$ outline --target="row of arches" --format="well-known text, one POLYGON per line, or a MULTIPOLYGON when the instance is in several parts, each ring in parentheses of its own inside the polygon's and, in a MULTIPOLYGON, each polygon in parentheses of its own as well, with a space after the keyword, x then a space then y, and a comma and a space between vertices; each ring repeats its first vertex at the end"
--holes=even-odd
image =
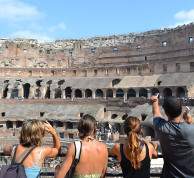
MULTIPOLYGON (((19 93, 20 89, 16 87, 12 89, 10 94, 10 98, 16 98, 20 96, 27 99, 33 97, 50 99, 51 98, 56 98, 54 99, 61 98, 73 98, 71 97, 80 98, 123 98, 128 99, 131 97, 141 97, 148 98, 148 94, 151 93, 151 94, 160 93, 161 96, 164 97, 172 96, 173 93, 171 88, 158 89, 158 88, 147 89, 145 88, 135 89, 131 88, 126 90, 127 89, 120 89, 122 88, 116 89, 98 89, 94 90, 88 89, 84 90, 78 89, 72 89, 71 87, 67 87, 64 89, 62 89, 59 84, 58 88, 51 89, 51 88, 50 84, 43 88, 42 89, 40 83, 37 83, 36 89, 35 87, 34 90, 33 96, 30 96, 31 91, 32 89, 30 84, 28 83, 27 83, 22 86, 23 91, 22 96, 19 93)), ((175 96, 180 97, 185 97, 186 95, 184 88, 180 87, 177 87, 175 91, 175 96)), ((7 84, 7 86, 3 88, 2 94, 2 98, 7 98, 9 89, 7 84)))

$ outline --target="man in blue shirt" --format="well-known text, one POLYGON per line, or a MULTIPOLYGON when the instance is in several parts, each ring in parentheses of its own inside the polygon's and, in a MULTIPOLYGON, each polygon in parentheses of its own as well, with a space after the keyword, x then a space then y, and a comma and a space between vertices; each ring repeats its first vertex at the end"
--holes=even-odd
POLYGON ((174 177, 178 178, 182 177, 193 178, 194 176, 194 125, 192 124, 192 120, 191 116, 184 112, 183 117, 181 116, 182 110, 182 105, 180 100, 175 97, 171 97, 164 99, 163 108, 165 113, 168 118, 168 120, 163 119, 159 107, 159 99, 155 96, 151 96, 151 100, 153 104, 153 118, 154 116, 153 124, 158 136, 161 146, 164 160, 164 164, 161 178, 170 178, 174 177))

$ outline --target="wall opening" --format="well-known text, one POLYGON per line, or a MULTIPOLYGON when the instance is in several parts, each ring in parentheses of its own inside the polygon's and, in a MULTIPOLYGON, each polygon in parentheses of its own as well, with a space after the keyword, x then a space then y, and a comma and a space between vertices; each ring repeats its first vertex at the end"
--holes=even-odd
POLYGON ((92 98, 92 91, 90 89, 86 89, 85 92, 85 97, 88 98, 92 98))
POLYGON ((73 129, 73 123, 69 122, 67 122, 66 125, 66 129, 73 129))
POLYGON ((65 91, 66 98, 71 98, 71 95, 72 91, 71 87, 67 87, 66 86, 65 91))
POLYGON ((5 117, 5 112, 1 112, 1 116, 4 117, 5 117))
POLYGON ((165 88, 163 91, 163 97, 167 97, 172 96, 172 90, 169 88, 165 88))
POLYGON ((122 89, 118 89, 117 91, 116 89, 116 97, 119 98, 124 98, 124 91, 122 89))
POLYGON ((43 117, 45 114, 45 112, 40 112, 40 117, 43 117))
POLYGON ((115 118, 119 115, 115 114, 112 114, 111 119, 117 119, 115 118))
POLYGON ((6 121, 6 128, 8 129, 13 128, 13 122, 9 121, 6 121))
POLYGON ((12 99, 17 98, 18 98, 18 89, 13 89, 11 93, 11 97, 12 99))
POLYGON ((82 91, 80 89, 76 89, 75 92, 75 97, 78 98, 82 98, 82 91))
POLYGON ((31 84, 27 83, 23 85, 23 88, 24 92, 23 97, 27 99, 29 98, 30 90, 30 85, 31 84))
POLYGON ((136 91, 133 89, 129 89, 127 92, 127 99, 129 99, 131 97, 136 97, 136 91))
POLYGON ((103 98, 103 91, 101 89, 97 89, 95 92, 96 96, 96 98, 103 98))
POLYGON ((106 98, 113 98, 113 90, 112 89, 108 89, 106 92, 106 98))
POLYGON ((176 96, 182 98, 186 97, 185 96, 185 91, 182 87, 178 87, 176 91, 176 96))
POLYGON ((16 128, 18 128, 22 127, 23 122, 21 121, 16 121, 16 128))
POLYGON ((55 99, 63 97, 62 96, 62 90, 59 88, 55 88, 55 99))
POLYGON ((143 97, 147 98, 147 90, 145 88, 141 88, 139 91, 139 97, 143 97))
POLYGON ((59 121, 56 122, 56 127, 63 127, 63 123, 59 121))

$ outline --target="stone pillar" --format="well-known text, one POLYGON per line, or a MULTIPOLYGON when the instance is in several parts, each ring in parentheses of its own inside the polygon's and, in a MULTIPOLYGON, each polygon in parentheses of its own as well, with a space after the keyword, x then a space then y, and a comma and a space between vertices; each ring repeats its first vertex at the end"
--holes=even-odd
POLYGON ((95 91, 94 89, 92 92, 92 98, 95 99, 96 98, 95 91))
POLYGON ((113 98, 116 98, 116 90, 113 90, 113 98))
POLYGON ((13 121, 13 129, 16 129, 16 121, 13 121))
POLYGON ((85 90, 81 90, 82 92, 82 97, 85 98, 85 90))
POLYGON ((136 97, 139 97, 139 89, 134 90, 136 91, 136 97))
POLYGON ((127 101, 127 90, 124 90, 124 102, 127 101))
POLYGON ((147 98, 150 99, 151 97, 151 91, 149 87, 147 90, 147 98))
POLYGON ((63 90, 62 91, 62 98, 65 99, 66 99, 66 93, 65 89, 63 90))

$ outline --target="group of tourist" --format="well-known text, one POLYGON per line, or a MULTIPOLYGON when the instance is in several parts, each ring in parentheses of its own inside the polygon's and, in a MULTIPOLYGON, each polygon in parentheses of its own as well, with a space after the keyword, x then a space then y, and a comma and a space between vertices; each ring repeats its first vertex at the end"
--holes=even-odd
MULTIPOLYGON (((185 111, 182 118, 182 106, 180 100, 174 97, 164 99, 163 108, 168 120, 163 119, 160 113, 159 105, 159 101, 156 96, 152 96, 150 100, 153 104, 153 124, 161 145, 164 162, 162 177, 166 178, 177 177, 194 177, 194 127, 191 116, 185 111)), ((95 136, 97 129, 96 119, 90 115, 83 115, 78 124, 79 136, 81 140, 81 145, 78 164, 75 166, 75 156, 78 152, 75 143, 71 143, 67 151, 66 156, 63 162, 56 171, 56 178, 63 178, 68 175, 71 177, 92 177, 96 178, 105 176, 108 159, 108 151, 106 145, 100 142, 95 140, 95 136)), ((21 131, 20 140, 20 144, 16 146, 9 145, 5 147, 4 152, 6 154, 11 154, 12 161, 15 153, 15 158, 19 163, 23 158, 27 151, 36 146, 23 163, 26 172, 27 178, 35 178, 39 176, 41 168, 45 158, 54 157, 60 152, 61 145, 54 129, 48 122, 43 123, 40 121, 35 120, 24 122, 21 131), (46 130, 53 136, 53 148, 46 146, 42 146, 42 141, 46 130)), ((150 161, 153 156, 157 158, 157 152, 154 146, 150 143, 143 142, 139 137, 142 131, 140 121, 137 117, 128 116, 124 122, 124 132, 127 136, 127 140, 124 144, 116 143, 110 150, 109 155, 117 156, 121 166, 124 178, 133 177, 150 177, 150 161)))

